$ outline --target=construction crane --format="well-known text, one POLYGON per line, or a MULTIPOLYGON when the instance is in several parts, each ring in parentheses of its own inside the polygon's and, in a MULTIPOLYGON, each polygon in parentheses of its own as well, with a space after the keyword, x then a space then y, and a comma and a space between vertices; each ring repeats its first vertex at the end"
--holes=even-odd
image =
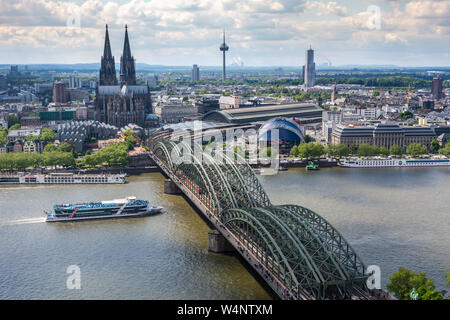
MULTIPOLYGON (((410 84, 406 87, 394 87, 392 88, 399 89, 408 89, 407 100, 406 99, 407 104, 409 104, 411 97, 411 86, 410 84)), ((382 90, 380 95, 380 99, 385 97, 384 85, 383 87, 382 85, 382 90)))
POLYGON ((285 101, 284 96, 284 86, 279 87, 281 88, 281 96, 280 101, 283 102, 285 101))
POLYGON ((411 97, 411 86, 410 84, 406 87, 395 87, 395 89, 408 89, 407 100, 406 99, 407 104, 409 104, 411 97))

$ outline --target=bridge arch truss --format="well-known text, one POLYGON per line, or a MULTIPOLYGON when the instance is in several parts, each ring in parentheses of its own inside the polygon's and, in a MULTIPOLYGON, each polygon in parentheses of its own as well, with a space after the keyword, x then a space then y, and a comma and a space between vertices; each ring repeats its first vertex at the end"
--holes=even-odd
POLYGON ((363 262, 341 234, 325 219, 308 208, 296 205, 273 205, 258 180, 252 169, 245 160, 231 157, 223 151, 216 151, 211 154, 203 152, 193 152, 193 150, 202 150, 201 146, 167 140, 169 134, 159 133, 149 145, 152 156, 167 169, 174 173, 178 180, 196 196, 208 209, 240 242, 248 252, 257 257, 260 266, 271 272, 269 277, 276 277, 296 298, 313 299, 325 299, 348 298, 352 295, 368 293, 366 282, 368 276, 363 262), (185 161, 174 161, 181 158, 185 161))

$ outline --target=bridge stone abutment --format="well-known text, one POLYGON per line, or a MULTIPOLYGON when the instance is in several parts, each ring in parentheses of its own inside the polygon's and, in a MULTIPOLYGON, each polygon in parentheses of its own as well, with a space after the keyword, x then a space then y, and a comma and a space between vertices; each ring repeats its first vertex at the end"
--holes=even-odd
POLYGON ((215 253, 222 253, 231 252, 235 251, 234 247, 230 244, 226 238, 217 230, 212 230, 208 232, 208 250, 215 253))
POLYGON ((174 182, 170 179, 165 179, 164 182, 164 193, 168 194, 177 195, 181 195, 182 193, 182 192, 174 182))

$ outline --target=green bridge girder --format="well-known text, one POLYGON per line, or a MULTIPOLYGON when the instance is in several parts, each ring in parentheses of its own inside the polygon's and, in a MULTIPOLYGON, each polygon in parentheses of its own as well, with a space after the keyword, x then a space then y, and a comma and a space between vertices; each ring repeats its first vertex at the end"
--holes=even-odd
POLYGON ((311 210, 297 205, 272 205, 268 197, 252 169, 244 159, 237 154, 231 155, 223 151, 203 152, 201 146, 181 141, 170 141, 171 132, 164 131, 154 134, 150 139, 149 146, 153 156, 158 158, 216 217, 244 244, 246 249, 256 256, 262 265, 295 294, 301 295, 315 299, 321 299, 349 297, 355 287, 360 291, 368 292, 366 281, 368 277, 364 264, 353 249, 339 232, 325 219, 311 210))

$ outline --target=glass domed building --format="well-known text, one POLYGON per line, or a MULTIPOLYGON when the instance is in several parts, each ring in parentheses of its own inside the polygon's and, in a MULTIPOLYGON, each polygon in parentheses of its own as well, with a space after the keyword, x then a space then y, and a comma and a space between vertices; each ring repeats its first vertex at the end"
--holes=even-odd
POLYGON ((269 146, 275 143, 279 142, 279 153, 288 153, 293 146, 305 141, 304 134, 298 123, 293 120, 282 117, 278 117, 269 120, 264 123, 260 128, 258 134, 258 139, 260 144, 269 146), (276 129, 278 132, 278 139, 275 131, 276 129))

